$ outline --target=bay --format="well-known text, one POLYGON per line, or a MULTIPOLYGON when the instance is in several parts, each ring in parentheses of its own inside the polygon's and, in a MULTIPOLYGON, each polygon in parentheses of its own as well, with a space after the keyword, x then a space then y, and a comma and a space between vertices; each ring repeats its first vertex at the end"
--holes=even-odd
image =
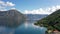
POLYGON ((47 29, 43 27, 36 26, 33 24, 37 21, 35 20, 33 21, 25 21, 27 22, 23 24, 16 29, 15 34, 45 34, 45 32, 47 29))

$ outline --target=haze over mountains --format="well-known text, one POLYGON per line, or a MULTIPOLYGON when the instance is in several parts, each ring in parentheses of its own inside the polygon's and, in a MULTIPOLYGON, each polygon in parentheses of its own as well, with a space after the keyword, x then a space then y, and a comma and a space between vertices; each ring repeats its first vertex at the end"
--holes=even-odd
POLYGON ((27 20, 38 20, 43 18, 49 15, 45 14, 25 14, 25 15, 27 18, 27 20))

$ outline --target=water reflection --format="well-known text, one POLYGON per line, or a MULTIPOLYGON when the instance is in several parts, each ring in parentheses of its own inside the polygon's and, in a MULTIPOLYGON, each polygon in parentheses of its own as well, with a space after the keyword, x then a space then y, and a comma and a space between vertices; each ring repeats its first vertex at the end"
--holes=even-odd
POLYGON ((0 26, 0 34, 14 34, 15 30, 16 29, 12 29, 7 27, 0 26))
POLYGON ((24 24, 26 29, 28 27, 28 23, 26 22, 24 24))
POLYGON ((45 32, 47 29, 46 28, 34 25, 34 24, 36 21, 33 22, 32 20, 31 22, 29 21, 27 22, 26 20, 26 22, 18 27, 19 28, 13 29, 4 27, 0 27, 0 34, 45 34, 45 32))
POLYGON ((47 29, 46 28, 34 25, 34 24, 36 21, 33 22, 32 20, 31 22, 29 21, 27 22, 26 20, 26 22, 17 28, 15 34, 45 34, 45 32, 47 29))

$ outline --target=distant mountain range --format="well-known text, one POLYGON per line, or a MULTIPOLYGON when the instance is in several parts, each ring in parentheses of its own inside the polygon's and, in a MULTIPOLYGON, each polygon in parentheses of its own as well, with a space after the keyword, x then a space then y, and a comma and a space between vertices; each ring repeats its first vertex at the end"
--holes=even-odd
POLYGON ((39 20, 49 15, 45 14, 26 14, 24 15, 28 18, 25 20, 39 20))

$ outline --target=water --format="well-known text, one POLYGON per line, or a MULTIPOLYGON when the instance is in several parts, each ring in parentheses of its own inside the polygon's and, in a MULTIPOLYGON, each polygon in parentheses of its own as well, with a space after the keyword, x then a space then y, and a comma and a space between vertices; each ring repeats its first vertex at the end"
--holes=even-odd
POLYGON ((15 34, 45 34, 46 28, 33 25, 35 24, 33 23, 37 21, 26 21, 25 23, 21 25, 16 29, 15 34))
POLYGON ((13 29, 4 27, 0 27, 0 34, 45 34, 46 28, 37 26, 33 24, 37 21, 33 20, 35 21, 28 21, 30 20, 27 21, 18 27, 19 28, 13 29))
MULTIPOLYGON (((19 26, 18 28, 15 29, 7 28, 6 27, 0 27, 0 34, 45 34, 45 32, 47 29, 43 27, 40 27, 33 24, 39 19, 40 20, 42 17, 44 17, 44 15, 32 15, 32 16, 31 15, 26 15, 28 17, 27 19, 29 19, 26 22, 19 26), (35 20, 36 18, 37 20, 35 20), (39 16, 41 16, 39 17, 39 16)), ((45 16, 46 16, 46 15, 45 16)))
POLYGON ((13 27, 13 29, 6 27, 0 26, 0 34, 14 34, 15 30, 13 27))

